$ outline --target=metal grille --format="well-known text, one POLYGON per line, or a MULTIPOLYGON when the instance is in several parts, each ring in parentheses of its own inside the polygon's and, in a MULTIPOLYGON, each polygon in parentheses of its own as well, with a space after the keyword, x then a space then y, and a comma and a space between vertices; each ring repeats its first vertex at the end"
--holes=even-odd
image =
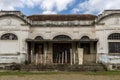
POLYGON ((89 37, 88 36, 84 36, 80 39, 85 40, 89 40, 89 37))
POLYGON ((42 40, 44 39, 40 36, 38 36, 34 38, 36 39, 34 40, 42 40))
POLYGON ((54 36, 53 40, 70 40, 72 39, 68 36, 64 35, 59 35, 55 37, 54 36))
POLYGON ((1 40, 18 40, 17 36, 15 34, 9 33, 5 33, 7 34, 4 34, 1 36, 1 40))
POLYGON ((120 33, 114 33, 108 36, 108 40, 120 40, 120 33))
POLYGON ((120 42, 109 42, 109 53, 120 53, 120 42))

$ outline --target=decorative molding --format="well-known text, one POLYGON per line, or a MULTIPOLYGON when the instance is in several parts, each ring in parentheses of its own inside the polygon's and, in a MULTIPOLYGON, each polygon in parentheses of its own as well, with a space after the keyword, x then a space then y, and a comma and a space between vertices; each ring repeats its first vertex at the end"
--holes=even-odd
POLYGON ((1 20, 1 22, 0 26, 4 26, 5 27, 10 26, 12 29, 12 26, 16 26, 17 25, 13 24, 13 22, 11 18, 9 18, 1 20))
POLYGON ((84 26, 88 25, 87 26, 93 25, 93 21, 43 21, 45 22, 41 21, 35 21, 31 24, 33 25, 44 26, 82 26, 80 25, 84 26))
POLYGON ((11 29, 12 28, 9 28, 5 29, 0 29, 0 31, 20 31, 20 29, 13 28, 11 29))

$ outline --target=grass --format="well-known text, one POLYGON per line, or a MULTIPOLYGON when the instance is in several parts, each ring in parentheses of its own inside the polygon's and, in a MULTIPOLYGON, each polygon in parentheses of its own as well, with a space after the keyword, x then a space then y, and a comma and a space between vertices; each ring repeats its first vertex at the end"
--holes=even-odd
POLYGON ((88 75, 110 75, 108 76, 115 75, 120 75, 120 71, 99 71, 97 72, 88 72, 83 74, 88 75))
POLYGON ((17 71, 2 71, 4 72, 0 72, 0 76, 14 75, 20 76, 29 75, 56 75, 63 74, 67 75, 72 74, 76 74, 89 75, 109 75, 107 76, 116 75, 120 75, 120 71, 105 71, 91 72, 49 72, 51 71, 46 72, 42 71, 43 72, 29 72, 19 71, 21 72, 17 71))
POLYGON ((0 76, 13 75, 51 75, 64 74, 74 74, 74 72, 56 72, 48 71, 47 73, 47 71, 33 72, 29 72, 19 71, 21 72, 17 71, 6 71, 4 72, 0 72, 0 76))

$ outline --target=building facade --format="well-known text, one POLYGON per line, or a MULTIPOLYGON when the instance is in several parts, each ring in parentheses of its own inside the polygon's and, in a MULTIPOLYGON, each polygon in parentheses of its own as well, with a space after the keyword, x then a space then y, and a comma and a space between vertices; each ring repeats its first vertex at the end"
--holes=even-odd
POLYGON ((99 16, 88 14, 84 14, 64 15, 35 15, 27 16, 23 14, 19 11, 0 11, 0 63, 23 63, 27 61, 32 64, 79 64, 96 63, 100 62, 104 63, 119 64, 120 62, 120 14, 120 10, 104 10, 102 14, 98 15, 99 16))

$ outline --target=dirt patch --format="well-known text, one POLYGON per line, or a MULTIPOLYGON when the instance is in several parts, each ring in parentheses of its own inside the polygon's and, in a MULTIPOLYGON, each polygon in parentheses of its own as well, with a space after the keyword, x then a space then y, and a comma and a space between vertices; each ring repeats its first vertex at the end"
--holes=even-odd
POLYGON ((110 76, 106 75, 107 76, 101 75, 91 75, 77 74, 56 74, 48 75, 42 74, 44 75, 23 75, 15 76, 17 75, 7 76, 0 76, 0 80, 120 80, 120 76, 118 75, 113 75, 112 76, 108 75, 110 76))

